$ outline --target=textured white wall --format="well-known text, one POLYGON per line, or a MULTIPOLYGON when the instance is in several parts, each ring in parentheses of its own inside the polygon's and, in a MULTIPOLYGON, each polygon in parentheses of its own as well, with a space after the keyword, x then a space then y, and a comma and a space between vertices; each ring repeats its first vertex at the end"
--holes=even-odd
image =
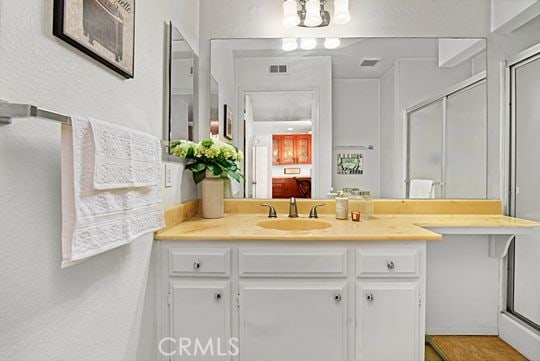
MULTIPOLYGON (((60 242, 61 218, 60 193, 60 125, 44 120, 18 120, 12 125, 0 129, 0 275, 0 360, 96 360, 132 360, 136 358, 152 239, 151 235, 143 237, 132 244, 106 253, 68 269, 60 270, 61 253, 60 242)), ((53 1, 26 0, 0 2, 0 99, 38 104, 60 112, 88 115, 160 136, 162 132, 163 103, 164 25, 172 16, 170 0, 137 0, 135 79, 125 80, 52 35, 53 1)), ((192 18, 194 14, 182 13, 176 18, 176 24, 192 18)))

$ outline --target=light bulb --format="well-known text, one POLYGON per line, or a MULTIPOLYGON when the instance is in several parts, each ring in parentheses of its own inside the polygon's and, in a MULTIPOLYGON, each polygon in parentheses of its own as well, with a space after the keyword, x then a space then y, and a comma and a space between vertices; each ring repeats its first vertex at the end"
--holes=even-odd
POLYGON ((301 41, 301 48, 305 50, 310 50, 314 49, 317 45, 317 40, 314 38, 302 38, 301 41))
POLYGON ((285 51, 292 51, 297 49, 298 47, 297 39, 293 38, 285 38, 283 39, 282 40, 282 49, 285 51))
POLYGON ((335 0, 334 3, 334 10, 333 23, 337 25, 342 25, 347 23, 351 20, 351 16, 349 10, 349 0, 335 0))
POLYGON ((330 49, 334 49, 339 47, 341 43, 341 42, 339 38, 326 38, 324 44, 325 48, 330 49))
POLYGON ((323 20, 321 16, 321 7, 320 0, 308 0, 305 5, 306 9, 306 17, 304 21, 304 24, 309 27, 315 27, 321 24, 323 20))
POLYGON ((283 26, 290 28, 298 25, 301 20, 298 14, 298 5, 296 0, 287 0, 282 3, 283 11, 283 15, 284 13, 282 24, 283 22, 283 26))

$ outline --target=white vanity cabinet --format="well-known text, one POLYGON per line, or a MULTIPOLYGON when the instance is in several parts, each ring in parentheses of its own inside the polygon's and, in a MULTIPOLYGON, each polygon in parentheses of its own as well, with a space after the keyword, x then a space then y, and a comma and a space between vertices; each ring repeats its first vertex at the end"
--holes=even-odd
POLYGON ((207 347, 209 341, 215 351, 219 346, 222 351, 228 346, 228 341, 231 336, 231 301, 230 281, 198 281, 172 280, 170 284, 170 324, 171 336, 175 341, 176 351, 171 360, 181 360, 185 359, 196 360, 231 360, 229 355, 211 357, 203 355, 195 355, 194 341, 198 338, 203 347, 207 347), (181 355, 178 347, 186 344, 185 355, 181 355))
POLYGON ((364 361, 381 360, 412 361, 423 360, 425 309, 422 295, 425 288, 426 241, 232 241, 159 241, 161 258, 169 261, 161 265, 160 285, 167 299, 160 302, 163 323, 160 337, 199 339, 220 338, 225 347, 230 337, 238 339, 240 354, 209 358, 189 356, 160 356, 162 361, 173 360, 296 361, 364 361))
POLYGON ((239 309, 241 350, 241 359, 257 361, 295 361, 299 360, 322 361, 345 361, 347 352, 347 292, 345 282, 297 282, 272 281, 240 282, 240 305, 239 309))

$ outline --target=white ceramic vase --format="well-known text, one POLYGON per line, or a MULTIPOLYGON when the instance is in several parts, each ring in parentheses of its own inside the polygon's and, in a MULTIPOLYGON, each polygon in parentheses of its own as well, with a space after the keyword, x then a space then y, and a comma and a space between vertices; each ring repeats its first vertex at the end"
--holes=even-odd
POLYGON ((212 219, 224 217, 224 185, 223 178, 214 176, 211 172, 207 172, 205 179, 201 183, 202 205, 201 215, 204 218, 212 219))

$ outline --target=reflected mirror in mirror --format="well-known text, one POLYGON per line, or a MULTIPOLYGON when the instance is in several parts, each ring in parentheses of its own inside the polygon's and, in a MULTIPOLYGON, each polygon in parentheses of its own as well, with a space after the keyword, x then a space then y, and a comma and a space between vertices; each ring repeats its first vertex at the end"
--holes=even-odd
POLYGON ((219 112, 219 85, 213 76, 211 77, 210 98, 210 132, 211 138, 219 138, 220 131, 219 112))
POLYGON ((211 97, 217 104, 218 122, 224 118, 220 112, 224 104, 232 105, 235 119, 233 144, 244 151, 245 159, 242 168, 246 176, 245 184, 232 192, 235 197, 258 198, 324 198, 337 191, 369 191, 374 198, 486 198, 487 146, 486 39, 386 38, 346 38, 338 40, 314 39, 316 48, 304 51, 302 39, 227 39, 211 40, 211 74, 217 84, 218 94, 211 97))
POLYGON ((194 69, 195 55, 193 51, 176 26, 170 22, 168 32, 169 43, 168 50, 168 109, 165 126, 166 138, 168 141, 182 139, 194 140, 194 136, 196 123, 194 117, 193 109, 194 103, 194 91, 196 78, 194 69))

